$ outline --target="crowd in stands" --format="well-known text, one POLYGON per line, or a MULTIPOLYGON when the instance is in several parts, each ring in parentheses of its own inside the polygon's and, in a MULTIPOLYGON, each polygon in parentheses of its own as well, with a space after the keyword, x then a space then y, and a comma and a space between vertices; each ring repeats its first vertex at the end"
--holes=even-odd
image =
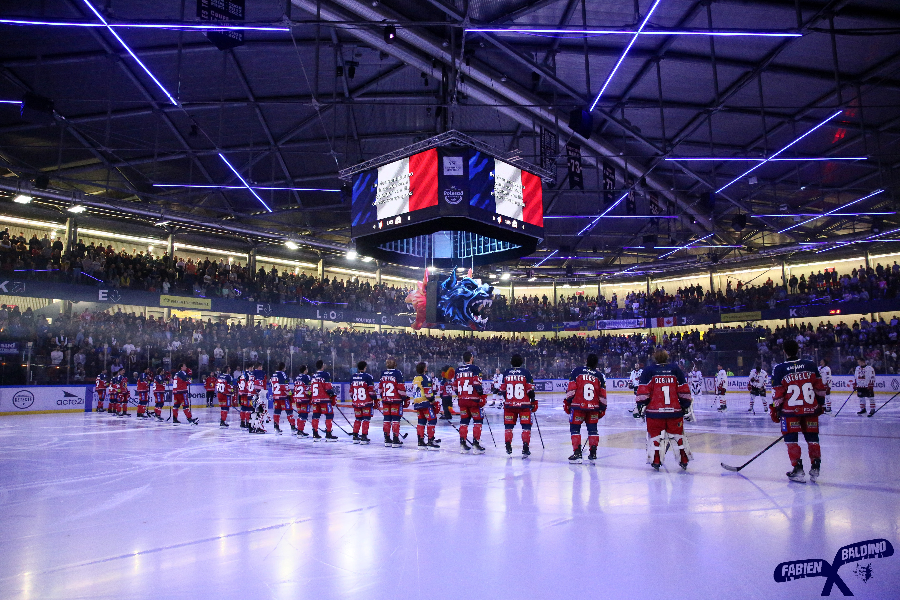
MULTIPOLYGON (((505 369, 511 354, 520 353, 537 378, 564 378, 591 352, 597 353, 609 377, 627 376, 638 358, 651 356, 655 348, 663 347, 688 370, 695 361, 709 374, 723 356, 717 353, 716 339, 731 329, 724 328, 656 335, 585 335, 534 337, 522 333, 516 336, 430 336, 419 333, 382 333, 349 329, 320 330, 303 327, 249 326, 221 321, 146 317, 122 312, 89 312, 56 318, 53 323, 29 310, 1 305, 0 310, 0 343, 17 345, 14 352, 21 356, 6 356, 0 375, 4 384, 24 383, 23 363, 31 364, 34 382, 90 382, 104 366, 112 372, 132 373, 149 367, 175 368, 184 360, 199 376, 228 364, 242 369, 259 360, 269 370, 283 360, 293 372, 301 364, 313 364, 320 358, 331 364, 336 378, 347 380, 356 361, 365 360, 379 369, 389 355, 397 358, 403 370, 411 374, 414 364, 423 359, 435 369, 458 364, 462 352, 472 350, 488 375, 496 368, 505 369)), ((759 354, 767 364, 778 362, 782 356, 780 348, 785 339, 796 339, 804 354, 815 359, 828 358, 836 375, 852 373, 856 356, 863 355, 881 375, 900 372, 897 355, 900 320, 870 322, 864 319, 838 325, 810 323, 770 330, 759 328, 759 354)), ((746 359, 744 372, 753 366, 746 359)))
POLYGON ((301 273, 260 268, 254 273, 238 262, 230 262, 224 258, 198 260, 134 250, 130 254, 124 247, 117 252, 111 244, 105 247, 79 240, 71 254, 63 252, 64 245, 60 237, 53 241, 46 234, 41 240, 35 234, 28 241, 23 234, 12 237, 8 229, 0 234, 0 268, 6 276, 15 273, 22 277, 95 285, 103 284, 113 289, 132 289, 174 294, 243 299, 273 303, 298 303, 333 306, 341 309, 398 314, 407 310, 405 299, 409 290, 389 285, 374 285, 366 281, 319 278, 301 273))
MULTIPOLYGON (((71 254, 66 252, 61 237, 51 241, 47 234, 40 240, 36 234, 26 240, 24 234, 14 235, 7 230, 0 233, 0 268, 3 274, 139 290, 210 297, 238 298, 274 303, 301 303, 331 306, 342 309, 396 314, 411 311, 405 301, 409 289, 353 279, 321 278, 283 270, 260 268, 254 272, 239 262, 232 263, 224 258, 198 260, 134 250, 130 252, 79 240, 71 254)), ((776 285, 771 278, 760 284, 728 279, 725 288, 714 292, 697 284, 672 290, 660 287, 651 292, 630 292, 620 297, 615 292, 610 297, 562 293, 555 303, 547 296, 518 295, 512 300, 497 293, 490 317, 495 321, 532 320, 554 322, 602 319, 627 319, 655 316, 752 311, 789 305, 793 306, 838 301, 867 301, 873 299, 897 297, 900 286, 900 266, 895 260, 893 265, 855 268, 840 275, 834 269, 791 276, 786 285, 776 285)))

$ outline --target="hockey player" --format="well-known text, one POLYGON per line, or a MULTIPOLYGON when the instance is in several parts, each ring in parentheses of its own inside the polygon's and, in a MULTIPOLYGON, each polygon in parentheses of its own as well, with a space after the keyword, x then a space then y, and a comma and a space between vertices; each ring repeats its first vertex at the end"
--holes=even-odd
POLYGON ((453 389, 454 391, 453 379, 455 375, 455 368, 446 365, 441 372, 441 378, 438 385, 439 393, 441 400, 443 411, 440 419, 449 421, 453 419, 451 411, 453 400, 453 389))
POLYGON ((123 417, 130 417, 131 415, 127 413, 128 402, 130 395, 128 388, 128 381, 127 376, 120 374, 113 377, 111 391, 114 397, 114 402, 113 406, 116 416, 123 417))
POLYGON ((268 378, 261 362, 257 362, 252 370, 250 380, 252 384, 252 398, 254 405, 261 401, 266 402, 267 405, 266 392, 268 385, 268 378))
POLYGON ((530 444, 532 420, 532 413, 537 411, 538 403, 535 396, 533 378, 530 372, 523 367, 523 358, 518 354, 514 354, 510 360, 511 368, 504 373, 500 386, 503 399, 504 413, 504 430, 505 448, 508 456, 512 454, 512 443, 516 422, 520 423, 522 430, 521 437, 523 445, 522 452, 523 459, 530 456, 530 444))
POLYGON ((642 416, 641 411, 636 399, 640 378, 645 364, 643 360, 639 360, 634 366, 634 368, 631 372, 629 378, 629 387, 635 395, 635 406, 630 410, 635 418, 641 418, 642 416))
POLYGON ((856 414, 861 415, 866 414, 866 398, 870 398, 870 411, 868 416, 871 417, 875 414, 875 404, 874 391, 875 375, 874 370, 871 366, 866 364, 866 359, 861 355, 857 360, 858 365, 855 370, 853 382, 860 402, 860 411, 856 414))
POLYGON ((162 409, 164 408, 167 392, 169 385, 169 375, 159 366, 153 379, 152 388, 155 403, 154 410, 157 421, 162 421, 162 409))
POLYGON ((724 412, 727 408, 725 397, 727 391, 728 377, 726 372, 721 363, 717 364, 717 373, 715 377, 715 395, 717 402, 719 405, 717 409, 720 412, 724 412))
POLYGON ((191 412, 189 390, 192 373, 185 363, 182 363, 178 372, 174 374, 173 405, 173 425, 177 425, 182 423, 178 420, 178 412, 180 407, 184 406, 184 413, 188 422, 194 425, 198 424, 199 419, 192 417, 191 412))
POLYGON ((469 350, 462 355, 463 363, 456 371, 456 386, 460 415, 460 453, 467 453, 472 450, 476 454, 483 454, 486 450, 480 445, 480 440, 484 416, 483 408, 487 402, 483 387, 480 368, 473 364, 474 356, 469 350), (474 421, 472 432, 473 441, 471 447, 467 441, 467 434, 470 421, 474 421))
POLYGON ((385 447, 401 448, 403 444, 399 437, 400 422, 403 414, 403 408, 409 407, 409 400, 407 396, 402 372, 396 368, 396 361, 393 357, 385 361, 385 369, 382 374, 377 385, 382 404, 384 443, 385 447))
POLYGON ((240 427, 245 429, 249 428, 252 406, 251 397, 253 386, 251 379, 251 372, 244 370, 237 379, 236 386, 240 409, 240 427))
POLYGON ((502 409, 503 403, 502 396, 500 388, 503 378, 499 368, 496 368, 491 382, 492 399, 489 406, 494 407, 497 403, 502 409))
POLYGON ((285 363, 281 361, 278 365, 278 369, 271 377, 274 410, 273 425, 276 434, 281 434, 280 423, 281 411, 286 411, 288 420, 292 433, 296 433, 296 428, 291 398, 291 390, 292 386, 289 377, 284 373, 285 363))
POLYGON ((231 372, 231 367, 226 365, 217 378, 216 385, 216 393, 220 409, 220 427, 225 428, 229 427, 227 420, 228 412, 234 390, 234 381, 231 372))
POLYGON ((311 375, 310 388, 310 397, 313 410, 312 417, 313 441, 319 441, 323 438, 327 442, 336 442, 338 438, 332 434, 333 418, 333 407, 337 393, 333 390, 331 374, 326 370, 323 360, 317 360, 316 365, 316 372, 311 375), (319 435, 318 427, 320 416, 325 414, 325 430, 326 434, 324 438, 319 435))
POLYGON ((373 410, 378 408, 378 403, 374 379, 366 370, 368 364, 364 361, 359 361, 357 365, 358 372, 352 376, 350 391, 351 400, 354 410, 353 437, 353 443, 366 445, 370 443, 368 432, 373 410))
POLYGON ((689 413, 692 402, 689 387, 684 373, 677 365, 669 363, 668 353, 660 348, 654 355, 655 364, 643 370, 638 390, 638 401, 645 407, 643 411, 646 416, 648 460, 652 468, 658 471, 664 460, 670 439, 678 451, 680 467, 686 471, 691 454, 684 433, 684 417, 689 413), (664 440, 667 445, 662 447, 664 440))
POLYGON ((596 354, 589 354, 586 360, 585 366, 575 368, 571 373, 564 402, 564 410, 569 416, 571 441, 574 452, 568 459, 571 464, 582 464, 581 428, 582 422, 586 425, 588 434, 589 460, 595 462, 599 439, 597 424, 604 415, 607 407, 606 384, 604 375, 597 367, 599 360, 596 354))
POLYGON ((153 377, 152 370, 148 367, 144 372, 137 375, 136 380, 136 390, 138 401, 137 417, 142 419, 149 418, 147 411, 149 403, 150 388, 153 377))
POLYGON ((298 374, 295 378, 293 388, 293 400, 297 413, 297 435, 300 437, 309 437, 309 434, 305 432, 305 428, 310 412, 310 400, 311 390, 310 386, 311 378, 307 373, 307 369, 306 365, 300 365, 298 369, 298 374))
POLYGON ((772 376, 773 398, 770 414, 773 421, 780 424, 793 470, 786 474, 792 481, 805 482, 806 478, 801 457, 801 449, 798 442, 798 433, 802 432, 807 443, 809 458, 811 464, 809 474, 811 481, 815 482, 820 473, 821 457, 818 416, 824 412, 825 389, 814 362, 810 360, 799 360, 799 344, 794 340, 786 340, 782 345, 787 361, 774 367, 772 376))
POLYGON ((766 394, 766 385, 768 376, 767 372, 763 369, 761 361, 756 361, 753 369, 751 369, 749 376, 748 389, 750 396, 750 407, 747 411, 755 414, 754 405, 755 399, 759 398, 764 411, 767 412, 768 408, 766 394))
POLYGON ((106 412, 104 405, 107 398, 107 390, 109 382, 109 378, 106 369, 103 369, 100 374, 97 375, 95 382, 95 389, 97 396, 97 408, 96 412, 106 412))
POLYGON ((417 428, 418 449, 436 451, 440 449, 439 443, 435 438, 435 429, 437 422, 437 417, 440 407, 435 398, 432 379, 426 373, 427 363, 421 362, 416 365, 416 374, 413 379, 413 393, 412 402, 418 416, 417 428), (426 426, 428 439, 425 443, 426 426))
POLYGON ((218 373, 210 372, 204 382, 204 388, 206 392, 206 407, 212 407, 216 394, 216 388, 218 376, 218 373))
POLYGON ((819 362, 819 369, 818 367, 819 374, 825 388, 825 414, 832 413, 831 398, 832 373, 827 360, 823 358, 819 362))
POLYGON ((268 411, 266 397, 263 389, 263 393, 252 396, 253 406, 249 418, 247 431, 252 434, 266 434, 265 424, 271 421, 268 411))
POLYGON ((704 384, 704 380, 703 375, 698 364, 694 362, 693 369, 688 375, 688 379, 692 398, 692 406, 699 403, 702 404, 704 396, 703 392, 704 384))

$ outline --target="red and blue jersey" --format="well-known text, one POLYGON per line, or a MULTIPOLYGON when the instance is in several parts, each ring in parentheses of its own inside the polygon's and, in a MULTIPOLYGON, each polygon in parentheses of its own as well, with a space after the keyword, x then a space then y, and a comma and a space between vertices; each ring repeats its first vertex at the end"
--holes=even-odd
POLYGON ((396 402, 400 402, 406 399, 406 394, 404 380, 402 372, 397 369, 386 369, 382 374, 378 383, 378 389, 382 401, 389 403, 396 402))
POLYGON ((295 377, 294 382, 294 390, 293 388, 295 402, 308 402, 311 391, 310 387, 311 379, 309 375, 304 373, 295 377))
POLYGON ((166 390, 166 386, 168 382, 168 378, 166 374, 159 374, 154 376, 152 384, 154 393, 164 393, 166 390))
POLYGON ((258 392, 264 390, 267 386, 267 379, 265 371, 260 369, 256 369, 251 372, 250 378, 250 382, 252 386, 252 390, 258 392))
POLYGON ((606 383, 605 378, 601 371, 583 366, 574 369, 570 375, 566 396, 564 402, 573 408, 585 410, 605 410, 607 404, 606 399, 606 383))
POLYGON ((328 402, 336 394, 333 390, 331 373, 324 371, 316 371, 310 378, 310 393, 312 402, 317 403, 328 402))
POLYGON ((453 395, 454 391, 454 386, 453 381, 448 379, 442 378, 438 386, 439 391, 439 395, 448 397, 453 395))
POLYGON ((358 372, 353 375, 351 380, 350 393, 352 404, 356 407, 364 407, 373 406, 376 399, 374 378, 369 373, 363 372, 358 372))
POLYGON ((174 376, 174 391, 177 393, 183 393, 188 391, 191 380, 190 376, 183 370, 179 370, 174 376))
POLYGON ((150 389, 150 385, 152 376, 145 373, 140 373, 137 380, 136 391, 139 393, 144 392, 148 392, 150 389))
POLYGON ((216 380, 216 387, 215 389, 218 394, 227 396, 232 394, 233 390, 233 378, 231 374, 221 373, 216 380))
POLYGON ((291 385, 290 380, 286 374, 282 371, 276 371, 272 376, 270 380, 271 381, 273 397, 275 399, 282 400, 288 397, 291 391, 291 385))
POLYGON ((685 374, 679 367, 673 364, 656 364, 643 368, 636 393, 636 401, 646 405, 644 414, 649 418, 674 418, 681 417, 691 404, 692 398, 685 374))
POLYGON ((470 364, 465 364, 456 369, 456 375, 455 379, 458 398, 459 401, 469 401, 480 402, 484 394, 480 367, 470 364))
POLYGON ((500 386, 500 391, 504 398, 504 406, 515 408, 531 405, 534 388, 533 379, 532 375, 528 369, 519 367, 508 369, 504 374, 500 386))
POLYGON ((100 373, 97 377, 95 381, 95 389, 99 392, 104 391, 108 386, 108 376, 104 373, 100 373))
POLYGON ((815 414, 818 406, 825 403, 825 387, 822 381, 815 363, 811 360, 805 360, 801 359, 778 364, 774 367, 771 379, 773 390, 773 406, 781 408, 782 415, 789 415, 798 416, 815 414))

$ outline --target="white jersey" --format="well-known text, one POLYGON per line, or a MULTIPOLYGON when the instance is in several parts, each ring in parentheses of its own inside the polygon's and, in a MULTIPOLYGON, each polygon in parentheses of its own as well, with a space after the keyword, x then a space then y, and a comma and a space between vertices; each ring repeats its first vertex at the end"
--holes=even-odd
POLYGON ((493 387, 499 394, 500 387, 502 383, 503 379, 503 375, 501 374, 495 374, 493 378, 493 387))
POLYGON ((760 369, 758 372, 756 369, 751 369, 749 377, 749 385, 753 388, 761 389, 765 389, 768 375, 764 369, 760 369))
POLYGON ((727 390, 728 378, 725 369, 718 371, 715 377, 715 384, 716 390, 723 389, 727 390))
POLYGON ((857 366, 854 376, 855 384, 855 389, 868 388, 874 388, 875 376, 874 370, 871 366, 867 365, 864 367, 857 366))
POLYGON ((703 373, 698 369, 693 370, 688 373, 689 384, 692 389, 702 389, 703 383, 703 373))
POLYGON ((818 370, 824 386, 826 387, 826 391, 830 393, 830 388, 832 384, 832 373, 830 367, 826 366, 821 366, 818 370))
POLYGON ((631 373, 629 378, 630 382, 630 387, 636 391, 639 385, 640 380, 642 372, 642 369, 634 369, 631 373))

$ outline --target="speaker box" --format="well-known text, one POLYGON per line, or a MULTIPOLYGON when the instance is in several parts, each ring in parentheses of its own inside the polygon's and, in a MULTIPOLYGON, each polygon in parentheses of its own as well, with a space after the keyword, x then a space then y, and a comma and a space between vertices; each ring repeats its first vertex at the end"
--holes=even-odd
POLYGON ((570 111, 568 126, 576 133, 576 134, 586 139, 590 138, 593 128, 593 118, 590 112, 579 108, 570 111))

